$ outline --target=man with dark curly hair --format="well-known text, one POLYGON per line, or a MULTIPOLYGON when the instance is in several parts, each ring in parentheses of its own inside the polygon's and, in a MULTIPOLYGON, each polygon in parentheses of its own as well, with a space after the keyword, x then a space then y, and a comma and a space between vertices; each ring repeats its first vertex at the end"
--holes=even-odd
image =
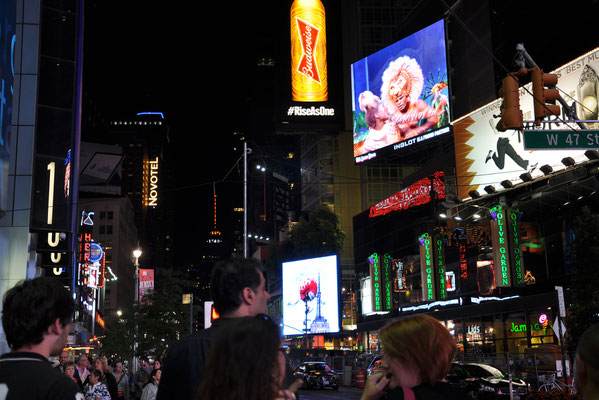
POLYGON ((60 354, 66 342, 74 309, 74 303, 70 293, 59 281, 49 278, 38 278, 20 282, 6 293, 3 301, 2 322, 7 341, 12 351, 0 357, 0 390, 4 391, 7 399, 50 399, 80 400, 84 398, 78 386, 72 379, 53 368, 48 360, 49 356, 56 356, 60 354))
POLYGON ((222 327, 233 319, 246 316, 253 316, 267 313, 267 302, 270 297, 265 287, 265 279, 262 272, 262 266, 256 259, 233 258, 217 263, 213 268, 211 280, 211 290, 214 307, 220 318, 214 321, 211 327, 189 335, 178 342, 169 350, 163 364, 163 371, 156 400, 179 399, 195 399, 202 380, 204 366, 208 357, 211 346, 222 327))

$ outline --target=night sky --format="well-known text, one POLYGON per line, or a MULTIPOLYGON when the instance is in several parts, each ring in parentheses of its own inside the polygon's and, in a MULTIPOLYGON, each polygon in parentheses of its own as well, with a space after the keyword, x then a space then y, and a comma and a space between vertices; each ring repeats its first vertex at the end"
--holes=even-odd
MULTIPOLYGON (((256 62, 257 58, 286 55, 289 38, 287 17, 292 0, 192 2, 92 0, 86 2, 84 87, 106 119, 118 113, 133 115, 140 111, 164 111, 172 129, 173 149, 176 155, 175 178, 172 187, 176 194, 177 224, 182 232, 175 244, 176 248, 188 248, 209 231, 212 217, 212 182, 221 180, 241 153, 232 153, 231 132, 238 130, 244 132, 262 127, 248 126, 248 113, 256 92, 256 62)), ((596 46, 595 21, 599 8, 599 0, 574 1, 572 6, 538 8, 537 2, 505 1, 490 0, 488 4, 490 9, 490 21, 495 25, 496 57, 510 69, 516 43, 523 42, 540 67, 550 70, 596 46)), ((235 200, 238 206, 242 201, 242 183, 231 182, 217 186, 222 211, 228 211, 235 200)), ((446 11, 442 1, 429 0, 424 8, 413 16, 415 20, 433 22, 443 17, 446 11)), ((471 28, 482 22, 470 20, 465 6, 460 13, 471 28)), ((405 25, 406 35, 422 28, 405 25)), ((496 64, 495 76, 505 76, 505 71, 496 64)))
MULTIPOLYGON (((273 56, 277 48, 276 37, 287 40, 287 36, 272 34, 278 28, 271 17, 274 9, 267 8, 270 3, 288 9, 286 2, 220 2, 184 3, 179 2, 94 0, 86 2, 84 89, 106 119, 116 115, 133 115, 140 111, 163 111, 170 125, 175 162, 175 181, 170 183, 176 202, 170 204, 176 211, 175 250, 192 247, 211 230, 213 181, 220 181, 242 153, 232 151, 232 131, 248 129, 245 111, 252 98, 247 83, 253 81, 257 57, 273 56)), ((242 185, 233 178, 229 183, 218 185, 220 221, 226 222, 224 216, 233 204, 242 205, 242 185)), ((177 257, 184 262, 193 262, 193 257, 177 257)))

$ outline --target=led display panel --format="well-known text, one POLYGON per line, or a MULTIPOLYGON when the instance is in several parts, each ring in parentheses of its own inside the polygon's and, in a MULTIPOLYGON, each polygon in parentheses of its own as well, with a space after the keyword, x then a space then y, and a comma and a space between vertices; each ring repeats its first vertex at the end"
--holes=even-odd
POLYGON ((448 87, 445 32, 444 22, 441 20, 351 65, 354 154, 355 163, 370 160, 386 153, 395 152, 450 132, 449 92, 448 87))
POLYGON ((283 289, 283 335, 295 335, 337 333, 340 329, 338 289, 338 276, 337 255, 321 257, 282 263, 283 289))
POLYGON ((16 0, 3 0, 0 4, 0 116, 0 210, 8 210, 8 177, 9 163, 11 123, 13 107, 12 108, 14 71, 15 64, 14 60, 16 40, 16 0))

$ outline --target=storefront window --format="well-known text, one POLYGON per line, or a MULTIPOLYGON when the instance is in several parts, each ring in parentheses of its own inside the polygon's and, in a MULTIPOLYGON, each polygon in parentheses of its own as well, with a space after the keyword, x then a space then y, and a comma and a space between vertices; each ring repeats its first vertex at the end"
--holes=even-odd
POLYGON ((471 354, 483 354, 483 335, 484 331, 481 320, 478 318, 474 318, 476 319, 469 320, 465 322, 466 348, 466 353, 471 354))
POLYGON ((506 351, 513 354, 519 358, 520 358, 520 354, 524 352, 524 349, 528 347, 527 338, 527 332, 528 328, 524 313, 507 314, 506 323, 507 347, 506 351))
POLYGON ((456 343, 459 353, 464 353, 464 335, 462 321, 460 320, 450 320, 445 323, 450 333, 453 337, 456 343))

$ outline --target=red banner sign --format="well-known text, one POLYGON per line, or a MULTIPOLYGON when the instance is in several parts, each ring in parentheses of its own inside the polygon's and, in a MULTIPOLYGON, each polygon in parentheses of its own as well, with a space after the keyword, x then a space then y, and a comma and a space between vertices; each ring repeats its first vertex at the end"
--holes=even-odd
POLYGON ((385 215, 390 212, 404 210, 413 207, 429 203, 431 200, 431 192, 434 193, 437 199, 445 198, 445 185, 442 179, 445 174, 441 171, 437 171, 432 177, 428 177, 420 180, 397 193, 371 207, 369 217, 372 218, 379 216, 385 215))
POLYGON ((154 269, 139 269, 139 300, 141 301, 144 295, 148 294, 149 292, 154 290, 154 269))

